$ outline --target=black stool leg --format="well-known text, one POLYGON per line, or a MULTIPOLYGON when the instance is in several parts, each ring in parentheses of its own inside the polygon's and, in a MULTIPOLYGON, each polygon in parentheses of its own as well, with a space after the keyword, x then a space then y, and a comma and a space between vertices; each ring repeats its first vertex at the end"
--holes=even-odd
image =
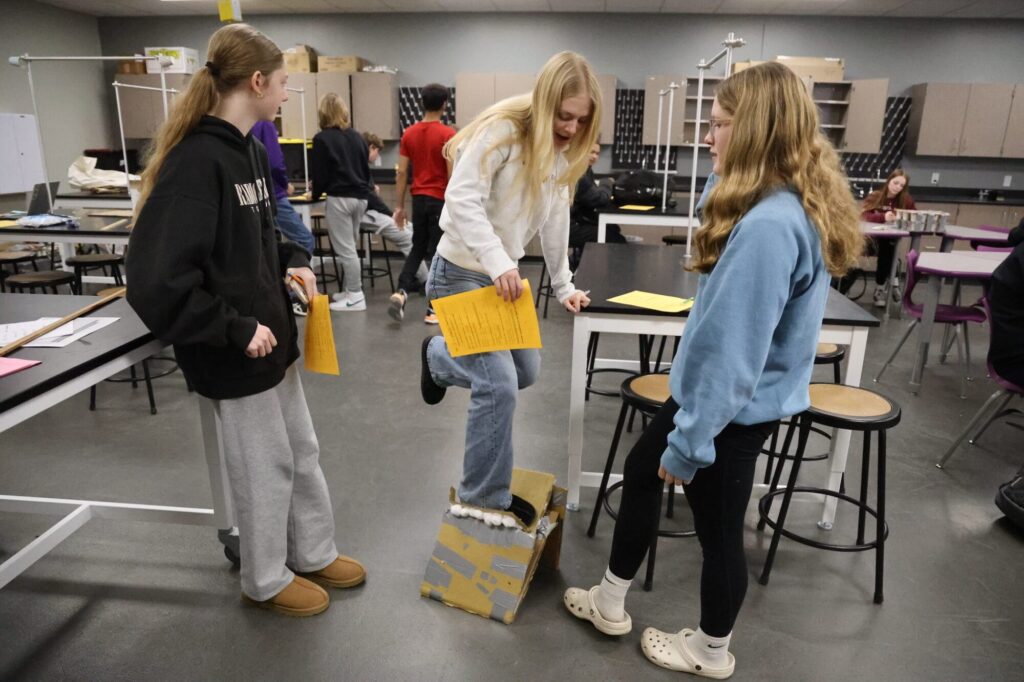
POLYGON ((877 509, 876 530, 876 573, 874 603, 879 604, 883 602, 884 549, 885 533, 885 488, 886 466, 886 431, 882 428, 878 433, 877 509))
POLYGON ((659 372, 663 357, 663 354, 666 346, 667 340, 667 336, 663 336, 660 343, 654 370, 655 372, 659 372))
POLYGON ((783 499, 775 529, 773 533, 769 550, 763 570, 759 580, 760 584, 767 585, 769 580, 770 573, 784 525, 793 491, 797 481, 797 477, 810 430, 811 417, 805 413, 800 419, 800 427, 797 451, 794 458, 788 484, 783 499))
MULTIPOLYGON (((774 473, 769 488, 769 493, 777 489, 780 482, 785 461, 785 457, 789 452, 793 434, 797 424, 796 417, 792 417, 787 428, 786 435, 783 442, 783 446, 782 450, 779 454, 778 461, 774 466, 774 473)), ((757 525, 757 529, 762 532, 766 526, 766 517, 761 517, 757 525)), ((770 498, 767 512, 770 512, 771 506, 771 501, 775 498, 770 498)), ((773 457, 769 455, 769 465, 770 467, 773 457)))
POLYGON ((674 518, 674 511, 675 485, 673 484, 668 486, 668 493, 666 514, 666 518, 670 519, 674 518))
POLYGON ((391 267, 388 246, 383 236, 381 236, 381 241, 384 251, 385 264, 389 279, 389 283, 392 293, 396 291, 391 267))
POLYGON ((863 432, 862 463, 860 493, 860 506, 858 510, 858 521, 857 544, 863 544, 866 518, 866 509, 868 502, 868 486, 870 462, 870 431, 863 432))
POLYGON ((597 347, 599 338, 599 332, 591 332, 588 342, 587 361, 587 383, 585 393, 585 401, 589 401, 590 395, 590 390, 593 377, 592 372, 596 358, 597 347))
POLYGON ((767 485, 771 479, 772 466, 778 441, 779 431, 781 427, 781 423, 776 425, 772 433, 769 447, 768 458, 764 471, 763 484, 767 485))
POLYGON ((143 369, 144 379, 147 391, 151 414, 153 415, 157 414, 157 410, 154 395, 149 368, 148 359, 144 359, 141 364, 143 369))
POLYGON ((653 579, 660 526, 660 516, 661 504, 664 493, 664 485, 659 489, 657 510, 655 514, 655 518, 654 527, 648 551, 646 574, 643 589, 648 592, 652 590, 653 586, 653 579))
POLYGON ((591 520, 587 533, 588 537, 594 537, 597 523, 601 508, 604 501, 615 456, 621 435, 628 407, 627 403, 623 401, 613 438, 609 451, 591 520))
POLYGON ((95 411, 96 407, 96 385, 92 385, 90 388, 89 411, 95 411))
POLYGON ((841 383, 840 368, 840 362, 833 362, 834 383, 839 384, 841 383))
POLYGON ((137 375, 135 365, 131 365, 130 370, 131 384, 133 389, 136 389, 138 384, 137 379, 137 375))

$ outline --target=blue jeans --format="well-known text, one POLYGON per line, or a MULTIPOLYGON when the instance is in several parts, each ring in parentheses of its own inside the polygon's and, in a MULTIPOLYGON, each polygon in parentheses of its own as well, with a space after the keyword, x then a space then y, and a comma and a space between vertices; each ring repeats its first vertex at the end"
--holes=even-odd
POLYGON ((277 220, 279 229, 285 237, 299 245, 306 250, 308 254, 312 254, 314 247, 314 240, 311 230, 302 222, 301 218, 286 198, 277 198, 277 220))
MULTIPOLYGON (((512 428, 518 390, 536 383, 540 367, 540 355, 537 349, 490 352, 452 358, 443 337, 434 337, 428 347, 427 361, 432 377, 441 386, 457 386, 470 389, 471 393, 467 420, 463 474, 458 493, 461 502, 485 508, 507 509, 511 503, 510 487, 513 467, 512 428)), ((427 296, 430 300, 493 285, 489 276, 456 266, 435 253, 427 282, 427 296)))

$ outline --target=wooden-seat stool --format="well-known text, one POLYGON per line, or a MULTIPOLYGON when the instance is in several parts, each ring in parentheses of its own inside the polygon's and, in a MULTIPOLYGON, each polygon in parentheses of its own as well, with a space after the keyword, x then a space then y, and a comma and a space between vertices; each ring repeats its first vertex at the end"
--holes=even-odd
POLYGON ((365 264, 361 266, 361 278, 369 279, 371 288, 375 287, 375 278, 388 276, 392 294, 395 290, 394 282, 387 245, 382 235, 380 240, 384 250, 385 267, 379 267, 374 265, 372 246, 372 237, 377 234, 377 227, 366 223, 360 226, 360 233, 361 249, 366 260, 365 264))
POLYGON ((29 251, 0 251, 0 292, 6 292, 4 281, 10 275, 15 275, 20 273, 19 264, 30 264, 35 272, 39 270, 36 264, 37 253, 29 251), (4 267, 9 265, 12 269, 12 272, 8 272, 4 267))
POLYGON ((77 291, 83 292, 82 277, 89 269, 103 268, 104 272, 109 267, 116 286, 123 286, 124 282, 120 267, 125 263, 123 254, 111 253, 88 253, 69 257, 64 261, 65 265, 73 267, 77 291))
POLYGON ((314 250, 312 255, 319 258, 319 270, 318 277, 321 291, 327 293, 327 282, 332 281, 336 282, 341 292, 342 280, 337 260, 337 255, 331 242, 327 228, 322 225, 325 219, 325 212, 313 212, 310 216, 313 226, 311 231, 314 237, 314 250), (327 257, 332 261, 334 274, 326 273, 324 261, 327 257))
POLYGON ((35 272, 21 273, 8 276, 5 281, 13 294, 22 292, 35 293, 36 288, 44 291, 48 288, 55 294, 59 294, 58 287, 66 284, 73 294, 77 294, 77 281, 74 273, 61 270, 48 270, 35 272))
MULTIPOLYGON (((668 373, 652 373, 629 377, 622 384, 620 391, 622 404, 603 473, 587 535, 593 538, 602 506, 613 519, 617 519, 617 512, 610 507, 608 496, 623 485, 623 481, 608 485, 617 450, 628 412, 633 409, 649 417, 661 409, 670 397, 668 373)), ((653 577, 658 537, 695 537, 695 531, 662 531, 657 523, 652 535, 648 552, 644 591, 651 591, 653 584, 653 577)), ((674 486, 669 486, 668 501, 666 518, 674 518, 674 486)), ((659 509, 662 502, 659 498, 659 509)))
POLYGON ((885 517, 886 431, 899 423, 901 416, 900 406, 890 399, 868 389, 836 384, 812 383, 809 388, 811 406, 798 417, 799 431, 798 445, 787 485, 782 489, 777 488, 783 467, 777 467, 770 490, 758 503, 759 518, 758 529, 770 526, 773 530, 769 551, 759 580, 762 585, 767 585, 781 536, 809 546, 830 551, 853 552, 875 550, 875 574, 874 603, 883 602, 884 544, 889 532, 885 517), (820 488, 795 485, 812 423, 829 427, 863 432, 863 448, 859 499, 843 493, 820 488), (833 544, 800 535, 784 528, 792 496, 796 492, 822 495, 852 504, 858 510, 857 541, 852 544, 833 544), (868 505, 868 482, 870 473, 871 431, 877 434, 876 508, 868 505), (870 541, 865 540, 866 515, 875 517, 875 538, 870 541), (770 515, 772 500, 780 494, 783 501, 776 521, 770 515))

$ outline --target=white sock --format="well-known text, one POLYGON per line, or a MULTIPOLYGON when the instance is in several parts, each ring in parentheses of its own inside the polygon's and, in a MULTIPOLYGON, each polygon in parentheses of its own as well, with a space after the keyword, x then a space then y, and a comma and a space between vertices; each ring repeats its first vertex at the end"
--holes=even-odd
POLYGON ((728 649, 732 633, 721 638, 711 637, 698 628, 694 634, 687 636, 686 646, 702 664, 710 668, 724 668, 728 663, 728 649))
POLYGON ((603 617, 611 621, 625 621, 624 601, 632 581, 618 578, 609 567, 595 595, 595 604, 603 617))

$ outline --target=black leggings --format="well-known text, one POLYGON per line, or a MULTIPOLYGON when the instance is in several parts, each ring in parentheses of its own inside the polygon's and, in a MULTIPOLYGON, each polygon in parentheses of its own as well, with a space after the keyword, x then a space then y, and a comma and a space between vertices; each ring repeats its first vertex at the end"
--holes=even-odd
MULTIPOLYGON (((743 542, 744 519, 752 488, 756 460, 764 442, 779 422, 775 421, 750 426, 730 424, 715 438, 716 459, 712 465, 697 471, 691 483, 684 486, 686 498, 693 514, 695 529, 703 551, 703 564, 701 578, 701 629, 710 636, 723 637, 731 632, 746 593, 748 577, 743 542)), ((617 576, 628 580, 634 577, 645 557, 658 516, 664 483, 658 476, 661 456, 665 450, 668 435, 674 428, 673 419, 679 406, 670 399, 654 417, 625 461, 622 498, 614 534, 609 568, 617 576)))
POLYGON ((875 280, 877 286, 883 286, 889 276, 895 256, 897 240, 881 239, 874 241, 875 249, 877 253, 877 258, 875 280))

